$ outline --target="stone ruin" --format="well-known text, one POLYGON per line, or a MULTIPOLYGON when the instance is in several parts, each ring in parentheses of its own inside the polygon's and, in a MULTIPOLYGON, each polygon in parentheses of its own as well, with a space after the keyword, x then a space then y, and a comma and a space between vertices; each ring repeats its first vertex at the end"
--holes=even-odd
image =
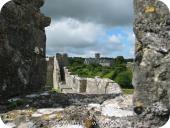
POLYGON ((68 63, 68 58, 66 54, 61 54, 57 53, 55 57, 48 57, 46 58, 47 64, 47 76, 45 88, 46 90, 50 90, 54 89, 57 90, 61 90, 62 93, 70 93, 89 94, 122 94, 122 91, 119 85, 112 80, 110 79, 99 78, 97 77, 93 78, 89 78, 81 77, 77 75, 73 75, 69 70, 67 67, 68 63))
POLYGON ((170 44, 169 46, 170 40, 170 14, 168 9, 165 4, 157 0, 134 0, 135 10, 135 17, 134 30, 136 38, 135 60, 133 85, 135 86, 134 103, 137 104, 141 104, 145 107, 154 103, 159 102, 169 109, 170 107, 169 100, 170 94, 170 44))
MULTIPOLYGON (((47 64, 47 76, 45 88, 47 90, 57 89, 55 90, 59 89, 59 84, 62 82, 61 77, 63 75, 64 77, 64 73, 61 75, 61 69, 64 67, 60 67, 59 61, 56 56, 54 57, 48 57, 46 58, 47 64)), ((61 63, 61 60, 60 61, 61 63)))
MULTIPOLYGON (((64 86, 63 93, 65 89, 66 90, 73 90, 71 91, 76 93, 91 94, 122 94, 122 91, 119 85, 112 80, 111 79, 95 77, 96 78, 89 78, 81 77, 77 75, 74 75, 70 72, 68 71, 70 70, 65 67, 64 69, 65 75, 65 88, 64 86)), ((60 86, 61 88, 63 87, 61 86, 60 86)))
MULTIPOLYGON (((157 0, 134 0, 135 15, 134 30, 136 37, 135 61, 133 79, 133 85, 135 86, 134 103, 134 109, 137 114, 140 114, 140 116, 129 118, 135 127, 161 126, 168 120, 170 112, 170 67, 170 45, 168 44, 170 39, 170 14, 168 9, 165 4, 157 0)), ((2 9, 0 15, 0 96, 12 96, 21 94, 30 91, 38 90, 45 85, 46 75, 45 49, 46 43, 46 38, 44 28, 50 24, 50 18, 46 17, 40 13, 40 7, 44 4, 43 0, 10 0, 2 9)))
POLYGON ((46 74, 47 78, 46 81, 45 90, 51 90, 53 87, 53 80, 54 66, 54 57, 48 57, 46 58, 47 66, 47 76, 46 74))
POLYGON ((50 25, 51 20, 49 17, 45 17, 40 11, 40 7, 44 5, 44 0, 12 0, 5 4, 2 9, 0 15, 0 96, 7 97, 12 96, 19 95, 23 93, 39 90, 45 85, 46 79, 46 63, 45 59, 46 53, 46 37, 44 28, 50 25))

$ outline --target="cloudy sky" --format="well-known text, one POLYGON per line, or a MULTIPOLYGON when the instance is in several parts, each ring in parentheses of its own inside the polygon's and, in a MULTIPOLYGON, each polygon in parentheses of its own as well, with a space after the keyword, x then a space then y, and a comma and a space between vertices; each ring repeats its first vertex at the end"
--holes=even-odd
MULTIPOLYGON (((113 57, 120 55, 122 55, 127 58, 129 57, 133 57, 134 45, 134 36, 132 28, 133 18, 133 0, 47 0, 44 6, 41 11, 47 16, 49 16, 53 19, 50 27, 46 28, 47 38, 47 55, 55 55, 56 52, 62 52, 67 53, 71 56, 79 56, 86 57, 93 56, 94 53, 99 52, 104 56, 113 57)), ((1 2, 7 1, 9 0, 1 0, 1 2)))

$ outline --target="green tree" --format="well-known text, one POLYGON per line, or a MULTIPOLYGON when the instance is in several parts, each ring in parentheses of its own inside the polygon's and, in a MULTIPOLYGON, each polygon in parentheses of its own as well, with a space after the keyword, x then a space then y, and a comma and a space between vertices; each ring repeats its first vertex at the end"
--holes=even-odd
POLYGON ((123 56, 117 56, 115 60, 115 63, 119 65, 120 64, 124 64, 126 62, 123 56))
POLYGON ((130 71, 126 71, 122 72, 116 76, 115 81, 116 82, 123 88, 133 88, 132 83, 132 72, 130 71))

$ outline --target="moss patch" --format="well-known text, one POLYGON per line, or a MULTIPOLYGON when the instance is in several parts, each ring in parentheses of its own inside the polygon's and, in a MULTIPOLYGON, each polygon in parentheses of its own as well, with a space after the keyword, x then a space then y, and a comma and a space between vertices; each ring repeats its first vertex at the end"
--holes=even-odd
POLYGON ((122 89, 124 95, 125 94, 133 94, 134 93, 134 89, 122 89))

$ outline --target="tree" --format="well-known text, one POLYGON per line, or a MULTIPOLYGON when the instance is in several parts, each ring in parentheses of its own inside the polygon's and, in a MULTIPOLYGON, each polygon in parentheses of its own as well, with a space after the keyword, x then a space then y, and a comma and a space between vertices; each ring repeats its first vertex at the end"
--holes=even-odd
POLYGON ((132 72, 130 71, 126 71, 122 72, 116 76, 115 81, 116 82, 123 88, 133 88, 132 83, 132 72))
POLYGON ((126 62, 123 56, 117 56, 115 59, 115 63, 119 65, 120 64, 124 64, 126 62))

